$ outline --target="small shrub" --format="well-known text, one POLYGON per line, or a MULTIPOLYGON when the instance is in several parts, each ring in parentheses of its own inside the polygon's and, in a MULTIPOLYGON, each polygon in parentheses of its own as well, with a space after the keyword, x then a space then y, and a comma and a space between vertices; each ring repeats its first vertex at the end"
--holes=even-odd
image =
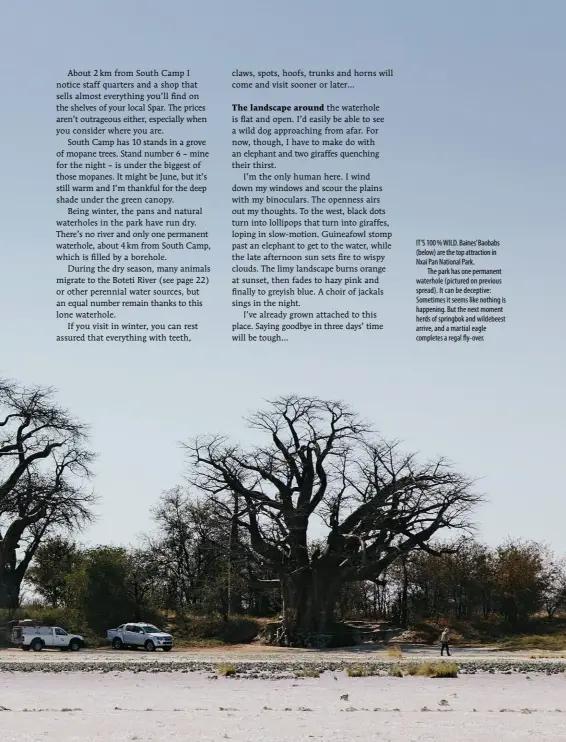
POLYGON ((394 677, 404 677, 403 673, 401 669, 398 665, 392 665, 389 669, 389 676, 394 677))
POLYGON ((425 662, 417 664, 409 665, 406 670, 408 675, 435 678, 449 678, 457 677, 459 668, 456 663, 439 661, 441 662, 425 662))
POLYGON ((349 677, 365 677, 370 676, 373 674, 369 668, 366 668, 360 665, 354 665, 347 667, 346 672, 349 677))
POLYGON ((393 645, 395 646, 388 647, 387 652, 388 657, 392 659, 396 659, 398 660, 402 659, 403 655, 401 648, 397 645, 393 645))
POLYGON ((314 678, 319 678, 321 673, 319 668, 314 667, 312 668, 302 668, 296 672, 296 677, 300 677, 307 678, 307 677, 314 678))
POLYGON ((441 662, 437 663, 435 673, 430 677, 441 678, 456 678, 458 675, 458 671, 459 669, 457 664, 453 662, 441 662))
POLYGON ((348 677, 362 677, 363 675, 363 670, 361 666, 353 666, 346 668, 346 670, 348 677))
POLYGON ((237 669, 235 665, 231 664, 220 664, 217 668, 218 674, 227 677, 233 676, 237 674, 237 669))

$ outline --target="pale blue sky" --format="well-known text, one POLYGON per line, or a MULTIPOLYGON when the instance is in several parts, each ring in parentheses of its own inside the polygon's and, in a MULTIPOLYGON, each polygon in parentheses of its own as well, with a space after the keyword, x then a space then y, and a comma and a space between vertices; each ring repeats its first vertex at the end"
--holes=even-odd
POLYGON ((561 550, 566 507, 559 470, 565 442, 564 237, 565 151, 565 7, 563 2, 451 2, 307 1, 173 2, 33 2, 5 0, 1 11, 2 111, 0 319, 0 373, 23 381, 57 386, 60 400, 93 427, 93 446, 99 453, 96 488, 101 497, 100 519, 87 535, 94 541, 128 542, 149 526, 149 511, 161 491, 180 482, 185 461, 177 442, 203 432, 227 432, 246 440, 240 417, 269 397, 290 392, 345 399, 387 437, 402 439, 425 457, 444 454, 471 476, 483 477, 481 487, 491 502, 479 513, 484 537, 492 543, 509 535, 547 540, 561 550), (206 332, 190 346, 57 346, 54 301, 54 222, 55 84, 71 68, 190 68, 200 82, 209 108, 211 157, 209 215, 214 244, 213 275, 206 332), (380 139, 381 158, 374 177, 386 188, 383 199, 395 237, 382 307, 387 330, 378 336, 302 339, 272 347, 231 344, 228 271, 232 174, 229 155, 231 104, 251 97, 231 90, 232 68, 395 68, 395 77, 347 92, 351 102, 379 102, 386 118, 380 139), (414 239, 439 235, 500 239, 508 318, 505 327, 490 330, 482 346, 418 344, 414 342, 414 239))

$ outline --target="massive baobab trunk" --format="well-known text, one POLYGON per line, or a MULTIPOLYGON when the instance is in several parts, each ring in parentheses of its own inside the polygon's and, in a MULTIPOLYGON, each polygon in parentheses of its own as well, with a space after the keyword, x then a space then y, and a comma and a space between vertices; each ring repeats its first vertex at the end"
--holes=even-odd
POLYGON ((408 628, 408 573, 406 559, 404 555, 401 559, 402 573, 402 586, 400 612, 400 624, 402 628, 408 628))
POLYGON ((4 570, 0 576, 0 609, 14 610, 19 607, 21 580, 16 573, 4 570))
POLYGON ((21 585, 28 566, 36 550, 38 539, 28 545, 23 557, 18 561, 17 554, 21 536, 24 528, 19 521, 15 520, 0 539, 0 609, 12 610, 17 608, 19 604, 21 585))
POLYGON ((233 502, 233 511, 230 526, 230 539, 228 560, 228 610, 231 615, 238 615, 243 613, 243 605, 240 574, 240 555, 241 553, 238 522, 240 510, 239 497, 236 495, 233 502))
POLYGON ((283 605, 283 628, 286 636, 295 643, 304 643, 310 636, 324 634, 331 632, 334 624, 334 613, 339 591, 339 585, 326 570, 309 569, 298 575, 284 577, 281 582, 281 590, 283 605))

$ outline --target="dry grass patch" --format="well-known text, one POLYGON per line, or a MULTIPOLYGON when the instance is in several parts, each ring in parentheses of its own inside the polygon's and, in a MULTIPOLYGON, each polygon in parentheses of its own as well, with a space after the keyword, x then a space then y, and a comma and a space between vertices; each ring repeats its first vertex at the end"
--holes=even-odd
POLYGON ((403 658, 403 653, 401 649, 398 645, 395 645, 387 648, 387 656, 392 659, 396 659, 399 660, 403 658))
POLYGON ((394 677, 400 677, 402 678, 404 676, 401 668, 397 665, 392 665, 389 669, 389 676, 394 677))
POLYGON ((545 654, 539 654, 529 655, 529 659, 535 660, 550 659, 565 659, 566 657, 564 654, 558 654, 549 653, 545 654))
POLYGON ((305 678, 316 678, 320 677, 321 672, 319 668, 314 667, 312 668, 303 668, 295 672, 296 677, 305 678))
POLYGON ((352 665, 346 668, 346 672, 349 677, 367 677, 375 675, 375 671, 368 667, 365 667, 361 665, 352 665))
POLYGON ((228 677, 236 675, 237 669, 235 665, 231 664, 220 664, 217 668, 218 675, 221 675, 225 677, 228 677))
POLYGON ((406 674, 414 676, 418 676, 434 678, 454 678, 458 676, 458 665, 453 662, 446 662, 440 661, 438 662, 425 662, 409 665, 406 669, 406 674))
POLYGON ((560 652, 566 650, 566 633, 557 633, 546 635, 524 635, 506 638, 502 640, 499 646, 502 649, 508 651, 529 650, 533 651, 540 650, 545 651, 560 652))

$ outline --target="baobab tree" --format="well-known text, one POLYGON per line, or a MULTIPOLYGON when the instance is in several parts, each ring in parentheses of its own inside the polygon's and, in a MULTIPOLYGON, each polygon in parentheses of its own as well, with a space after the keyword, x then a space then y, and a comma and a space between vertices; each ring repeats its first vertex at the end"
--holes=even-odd
POLYGON ((21 585, 27 570, 39 546, 48 535, 58 532, 70 532, 90 521, 95 498, 92 492, 83 490, 83 484, 91 475, 90 467, 94 455, 87 449, 87 429, 54 401, 53 390, 44 388, 26 388, 12 381, 0 380, 0 608, 14 608, 18 605, 21 585))
POLYGON ((248 425, 266 435, 266 444, 243 448, 221 436, 196 439, 186 445, 190 463, 188 481, 232 521, 235 516, 230 503, 241 502, 237 518, 238 526, 246 532, 251 549, 278 578, 283 602, 283 636, 296 645, 312 641, 313 636, 332 633, 335 606, 342 584, 377 579, 394 562, 416 549, 436 553, 430 543, 438 532, 471 528, 470 514, 481 497, 474 492, 472 480, 458 473, 443 459, 419 465, 416 455, 400 453, 398 443, 383 441, 343 403, 292 396, 277 399, 247 419, 248 425))

